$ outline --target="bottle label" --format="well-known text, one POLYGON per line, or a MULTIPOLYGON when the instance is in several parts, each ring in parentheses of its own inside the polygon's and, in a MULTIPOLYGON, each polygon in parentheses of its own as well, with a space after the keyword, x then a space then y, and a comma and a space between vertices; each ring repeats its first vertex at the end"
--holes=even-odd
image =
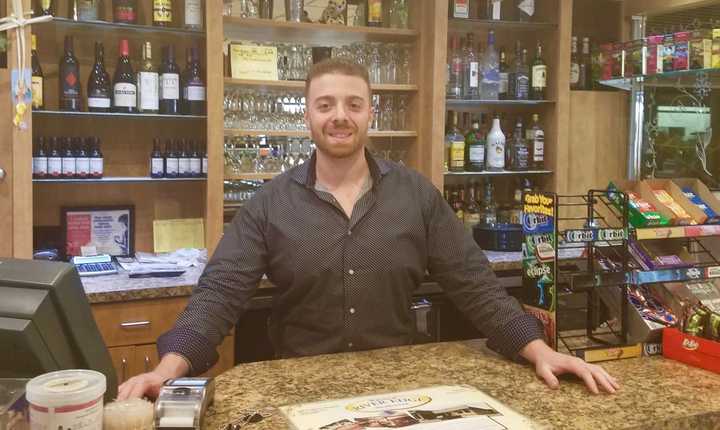
POLYGON ((468 0, 453 0, 453 18, 469 18, 469 9, 468 0))
POLYGON ((164 174, 164 162, 163 158, 151 158, 151 175, 155 176, 164 174))
POLYGON ((480 214, 476 212, 473 213, 465 211, 467 212, 464 212, 464 218, 463 222, 467 228, 471 228, 476 225, 480 223, 480 214))
POLYGON ((190 101, 205 101, 206 95, 206 88, 203 86, 185 86, 183 93, 184 99, 190 101))
POLYGON ((464 153, 465 141, 451 141, 450 156, 450 168, 460 170, 464 169, 464 153))
POLYGON ((135 10, 132 6, 119 5, 114 8, 115 22, 122 22, 133 23, 136 19, 136 15, 135 10))
POLYGON ((137 89, 135 84, 129 83, 116 83, 114 86, 114 105, 118 107, 136 107, 137 97, 137 89))
POLYGON ((578 63, 573 63, 571 64, 570 75, 570 83, 572 84, 576 84, 579 82, 580 76, 580 67, 578 63))
POLYGON ((515 94, 515 98, 519 100, 523 100, 528 98, 529 90, 529 79, 527 75, 523 74, 518 74, 516 79, 515 94))
POLYGON ((153 22, 168 23, 172 22, 172 7, 171 0, 153 0, 153 22))
POLYGON ((513 163, 516 170, 527 170, 529 167, 529 151, 526 145, 514 145, 515 152, 514 157, 513 163))
POLYGON ((45 176, 48 171, 48 157, 33 157, 33 174, 40 176, 45 176))
POLYGON ((201 0, 185 0, 185 25, 191 27, 200 27, 202 24, 201 11, 202 13, 201 0))
POLYGON ((202 160, 202 174, 207 174, 208 170, 208 158, 204 157, 202 160))
POLYGON ((51 0, 41 0, 41 6, 43 10, 50 10, 51 4, 51 0))
POLYGON ((368 23, 382 23, 382 0, 369 0, 368 7, 368 23))
POLYGON ((76 159, 76 171, 78 175, 85 176, 89 174, 90 172, 90 159, 87 157, 80 157, 76 159))
POLYGON ((47 169, 49 176, 57 177, 61 176, 62 172, 62 159, 59 157, 48 157, 48 164, 47 169))
POLYGON ((499 73, 500 80, 499 93, 502 94, 507 94, 508 90, 509 82, 509 77, 508 73, 499 73))
POLYGON ((200 158, 191 158, 190 161, 190 171, 194 176, 200 175, 201 171, 201 162, 200 158))
POLYGON ((483 71, 483 83, 486 84, 495 84, 495 83, 499 84, 500 80, 500 74, 497 68, 490 68, 483 71))
POLYGON ((106 97, 88 97, 88 107, 97 108, 110 108, 111 104, 110 98, 106 97))
POLYGON ((32 76, 31 80, 32 98, 32 108, 40 108, 43 104, 43 77, 37 76, 32 76))
POLYGON ((479 84, 479 63, 477 62, 471 62, 469 65, 470 76, 469 77, 469 86, 472 88, 478 88, 479 84))
POLYGON ((492 20, 500 20, 501 18, 501 0, 492 0, 492 20))
POLYGON ((75 157, 62 157, 62 172, 64 176, 74 176, 76 173, 76 161, 75 157))
POLYGON ((533 143, 533 161, 537 163, 544 161, 544 131, 537 131, 534 138, 533 143))
POLYGON ((532 88, 546 88, 546 83, 547 65, 536 65, 532 67, 532 88))
POLYGON ((179 100, 179 74, 175 73, 165 73, 160 76, 160 99, 167 100, 179 100))
POLYGON ((98 4, 97 0, 78 0, 77 5, 78 12, 78 16, 79 20, 85 21, 98 19, 98 4))
POLYGON ((535 1, 533 0, 523 0, 518 4, 518 8, 527 15, 529 16, 533 16, 534 15, 535 7, 535 1))
POLYGON ((179 161, 177 158, 166 158, 166 174, 171 175, 178 175, 179 161))
POLYGON ((100 177, 103 176, 104 172, 104 159, 102 158, 91 158, 90 161, 90 169, 92 176, 100 177))
POLYGON ((66 73, 63 79, 63 97, 68 98, 78 98, 80 94, 80 84, 78 78, 78 71, 76 66, 70 66, 65 69, 66 73))
POLYGON ((488 152, 487 156, 488 160, 488 167, 495 169, 504 169, 505 165, 505 160, 504 143, 502 140, 494 139, 488 139, 488 152))
POLYGON ((485 149, 484 145, 473 145, 469 147, 468 156, 468 160, 471 165, 476 166, 484 164, 485 158, 485 149))
POLYGON ((152 72, 138 72, 138 103, 140 110, 159 110, 159 74, 152 72))
POLYGON ((178 173, 182 175, 186 175, 190 173, 190 160, 186 158, 179 158, 178 161, 178 173))

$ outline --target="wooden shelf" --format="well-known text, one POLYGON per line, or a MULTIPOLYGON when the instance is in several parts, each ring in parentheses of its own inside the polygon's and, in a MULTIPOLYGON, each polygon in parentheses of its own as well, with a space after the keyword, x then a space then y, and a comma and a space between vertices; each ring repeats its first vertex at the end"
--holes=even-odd
MULTIPOLYGON (((310 132, 305 130, 256 130, 234 129, 225 129, 225 136, 256 136, 279 137, 310 137, 310 132)), ((369 131, 368 136, 372 138, 410 138, 417 137, 417 132, 413 131, 369 131)))
POLYGON ((225 175, 225 181, 242 180, 251 180, 255 181, 260 180, 269 180, 281 174, 280 172, 267 172, 263 173, 246 173, 231 175, 225 175))
MULTIPOLYGON (((253 80, 226 78, 224 80, 225 86, 241 86, 254 87, 264 89, 300 89, 304 90, 305 86, 305 81, 286 81, 280 80, 276 81, 268 80, 253 80)), ((418 90, 418 86, 414 84, 371 84, 371 89, 374 91, 383 91, 388 92, 392 91, 401 92, 409 92, 418 90)))
POLYGON ((549 100, 477 100, 455 99, 447 99, 446 104, 448 108, 465 108, 483 106, 534 106, 546 104, 552 104, 556 102, 549 100))
POLYGON ((460 176, 458 177, 475 176, 516 176, 539 175, 549 175, 553 173, 551 170, 538 170, 516 171, 505 170, 501 171, 493 171, 471 172, 445 172, 445 176, 447 177, 460 176))
POLYGON ((199 182, 207 180, 205 177, 199 178, 162 178, 140 177, 104 177, 97 179, 33 179, 32 183, 42 183, 46 184, 51 183, 74 183, 72 184, 85 183, 89 184, 96 183, 135 183, 158 182, 168 182, 191 181, 199 182))
POLYGON ((343 45, 356 42, 379 42, 412 43, 418 38, 417 30, 367 27, 351 27, 331 24, 301 23, 283 21, 234 17, 224 17, 224 36, 232 40, 245 40, 285 42, 323 46, 336 45, 343 45))
POLYGON ((450 33, 459 32, 466 32, 487 29, 491 29, 496 31, 524 31, 528 32, 545 31, 553 31, 558 28, 556 24, 545 22, 530 22, 508 21, 497 20, 475 19, 450 18, 448 22, 448 30, 450 33))
POLYGON ((71 31, 74 33, 86 33, 96 38, 98 32, 116 32, 120 35, 125 35, 128 33, 133 33, 162 35, 200 38, 205 38, 205 34, 204 30, 194 30, 172 27, 163 27, 143 25, 117 23, 99 20, 91 21, 76 21, 71 19, 60 17, 53 17, 53 19, 46 24, 40 24, 38 27, 54 26, 58 28, 71 31))
POLYGON ((127 113, 105 112, 66 111, 38 110, 33 110, 32 113, 33 117, 66 117, 70 118, 77 117, 117 118, 158 119, 184 119, 203 120, 207 118, 205 115, 171 115, 161 114, 139 113, 127 113))

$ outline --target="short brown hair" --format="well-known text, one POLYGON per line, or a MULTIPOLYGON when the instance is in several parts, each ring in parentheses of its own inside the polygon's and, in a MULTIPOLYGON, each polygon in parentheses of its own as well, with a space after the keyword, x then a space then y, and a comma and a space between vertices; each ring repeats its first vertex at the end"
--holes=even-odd
POLYGON ((317 63, 312 66, 307 75, 305 83, 305 95, 307 96, 311 81, 320 76, 327 74, 339 74, 358 77, 364 80, 368 87, 369 95, 371 94, 370 89, 370 84, 368 72, 366 68, 354 62, 342 59, 334 58, 330 58, 317 63))

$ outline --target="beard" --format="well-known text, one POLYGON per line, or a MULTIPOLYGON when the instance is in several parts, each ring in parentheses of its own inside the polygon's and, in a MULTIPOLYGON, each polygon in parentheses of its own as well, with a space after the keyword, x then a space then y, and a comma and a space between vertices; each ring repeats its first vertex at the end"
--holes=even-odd
POLYGON ((348 158, 355 155, 363 150, 367 136, 366 132, 362 133, 354 124, 348 123, 343 123, 325 127, 317 132, 313 130, 312 135, 316 145, 317 150, 321 152, 325 155, 334 158, 348 158), (335 137, 331 135, 341 135, 347 133, 346 137, 335 137))

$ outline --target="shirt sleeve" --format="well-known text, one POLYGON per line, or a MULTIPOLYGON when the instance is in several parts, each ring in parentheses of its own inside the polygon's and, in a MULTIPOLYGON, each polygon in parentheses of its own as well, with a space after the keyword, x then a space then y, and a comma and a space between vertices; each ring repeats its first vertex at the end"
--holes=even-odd
POLYGON ((509 296, 494 274, 485 255, 459 221, 454 213, 436 189, 428 190, 426 211, 428 235, 428 269, 431 279, 439 283, 449 298, 464 315, 480 330, 488 337, 487 346, 512 360, 520 361, 519 352, 528 342, 537 339, 545 339, 542 324, 538 319, 524 311, 516 299, 509 296))
POLYGON ((180 355, 187 360, 191 368, 191 375, 203 374, 218 361, 217 347, 234 326, 244 311, 266 270, 267 260, 267 249, 264 236, 265 217, 261 198, 262 190, 236 214, 203 272, 185 310, 180 314, 174 327, 159 338, 157 343, 160 356, 172 352, 180 355))

